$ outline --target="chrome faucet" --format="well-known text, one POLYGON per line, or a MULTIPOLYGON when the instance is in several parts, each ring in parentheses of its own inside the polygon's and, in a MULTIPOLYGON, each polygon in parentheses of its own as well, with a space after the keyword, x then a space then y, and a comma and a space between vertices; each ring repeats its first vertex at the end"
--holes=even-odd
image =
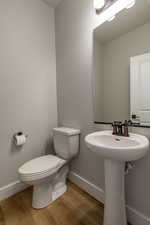
POLYGON ((120 121, 114 121, 112 125, 113 129, 113 135, 115 135, 129 137, 128 125, 128 121, 126 119, 124 123, 123 123, 120 121))

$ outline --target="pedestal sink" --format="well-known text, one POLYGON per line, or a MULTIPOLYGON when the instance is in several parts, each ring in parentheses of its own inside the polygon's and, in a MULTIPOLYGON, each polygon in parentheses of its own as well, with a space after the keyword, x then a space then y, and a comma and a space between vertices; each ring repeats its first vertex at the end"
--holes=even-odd
POLYGON ((97 132, 90 134, 85 137, 85 141, 88 148, 102 157, 104 157, 105 177, 105 202, 104 221, 104 225, 127 225, 126 213, 125 204, 124 179, 125 163, 127 161, 132 161, 137 160, 141 158, 146 154, 149 149, 149 143, 148 139, 144 136, 136 134, 130 133, 130 137, 126 137, 114 135, 112 135, 112 131, 103 131, 101 132, 97 132))

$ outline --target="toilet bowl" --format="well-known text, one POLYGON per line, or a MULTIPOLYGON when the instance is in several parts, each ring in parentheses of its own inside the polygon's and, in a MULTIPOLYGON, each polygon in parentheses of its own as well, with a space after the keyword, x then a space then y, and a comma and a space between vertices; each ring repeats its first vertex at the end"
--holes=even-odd
POLYGON ((33 193, 32 204, 33 208, 39 209, 46 207, 66 192, 67 189, 66 180, 69 169, 68 164, 72 158, 76 156, 79 150, 79 137, 80 131, 75 129, 60 127, 62 128, 56 128, 53 130, 54 148, 56 155, 47 155, 36 158, 26 163, 19 168, 18 172, 20 180, 25 183, 33 186, 33 193))

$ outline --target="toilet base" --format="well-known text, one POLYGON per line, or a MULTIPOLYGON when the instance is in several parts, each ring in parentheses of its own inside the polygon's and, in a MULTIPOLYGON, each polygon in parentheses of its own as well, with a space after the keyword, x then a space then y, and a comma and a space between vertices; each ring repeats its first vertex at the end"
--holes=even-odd
POLYGON ((39 209, 47 207, 50 204, 66 192, 67 190, 66 180, 69 169, 67 165, 66 165, 63 167, 53 176, 44 181, 45 182, 34 183, 33 188, 33 192, 32 207, 36 209, 39 209))
POLYGON ((64 194, 67 190, 67 185, 64 185, 56 189, 52 190, 52 185, 48 183, 42 183, 44 184, 35 185, 33 189, 33 193, 32 206, 33 208, 38 209, 44 208, 51 204, 54 201, 64 194))
POLYGON ((67 185, 65 185, 60 188, 54 191, 53 190, 52 197, 52 203, 54 201, 63 195, 67 190, 67 185))

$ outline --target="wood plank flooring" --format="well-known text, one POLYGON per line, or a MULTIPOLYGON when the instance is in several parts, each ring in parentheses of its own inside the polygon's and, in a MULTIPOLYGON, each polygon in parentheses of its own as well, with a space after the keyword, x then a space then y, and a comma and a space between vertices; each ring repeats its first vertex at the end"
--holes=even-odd
POLYGON ((31 206, 32 192, 32 187, 11 197, 7 199, 0 202, 0 225, 103 225, 103 204, 100 203, 83 191, 73 184, 69 182, 68 185, 68 191, 60 198, 53 203, 48 207, 44 209, 38 210, 33 209, 31 206))

